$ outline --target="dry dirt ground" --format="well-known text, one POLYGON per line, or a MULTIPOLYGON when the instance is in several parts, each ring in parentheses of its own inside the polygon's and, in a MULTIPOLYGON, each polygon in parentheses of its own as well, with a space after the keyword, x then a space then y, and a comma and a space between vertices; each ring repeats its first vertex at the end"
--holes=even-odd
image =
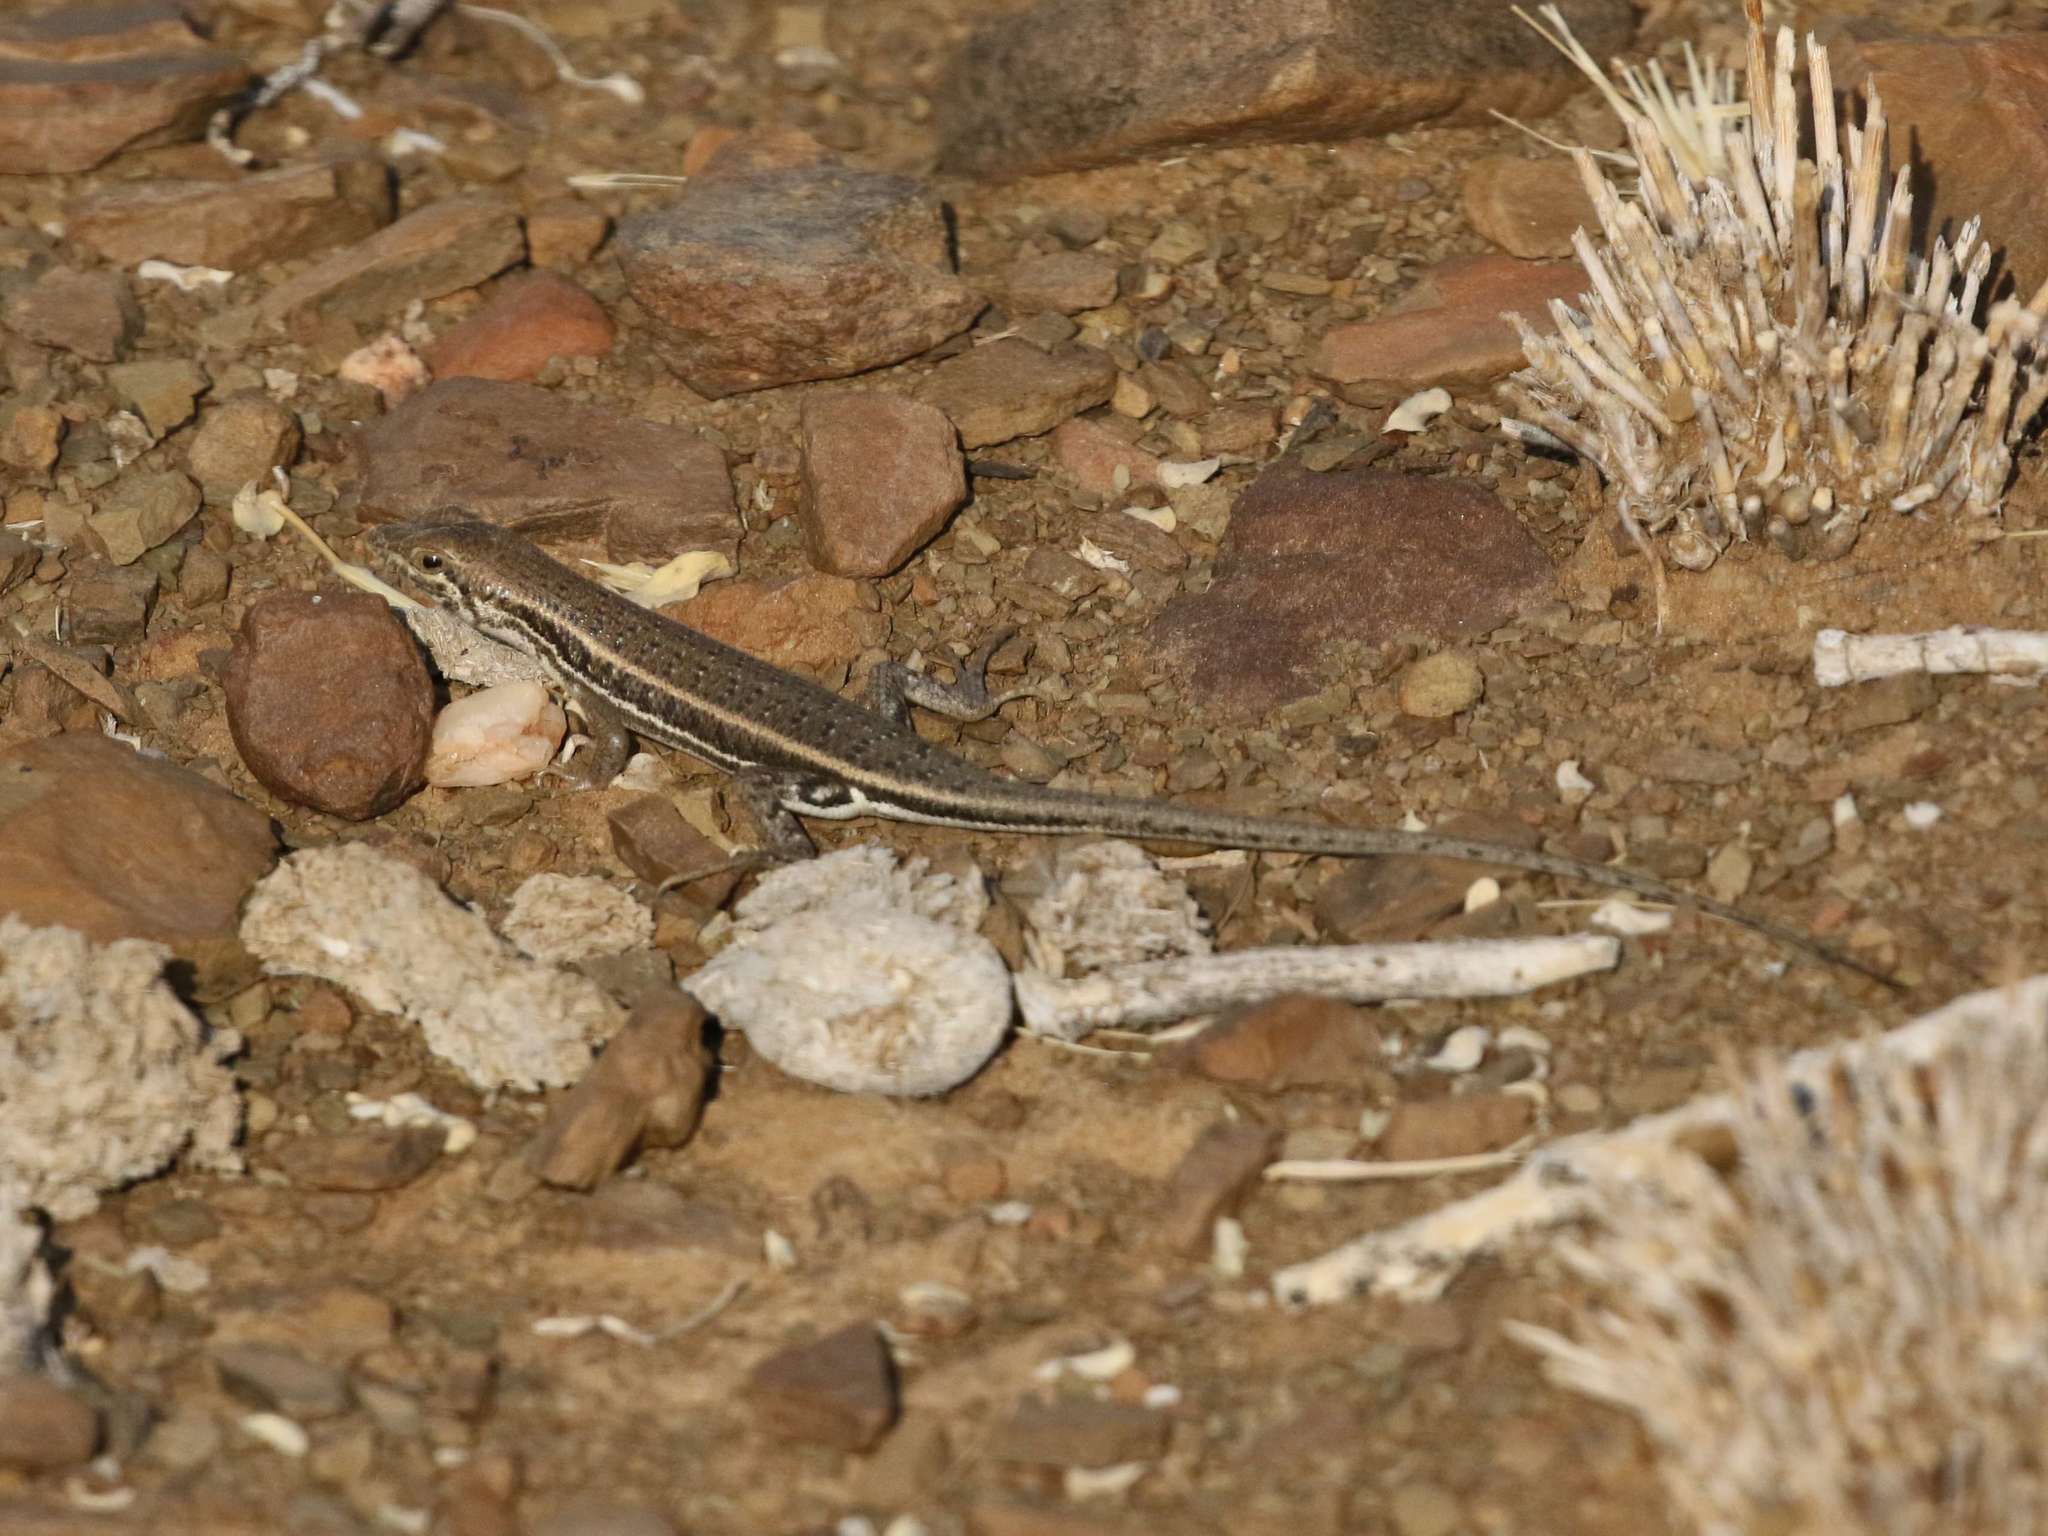
MULTIPOLYGON (((934 1103, 839 1096, 786 1079, 728 1037, 716 1096, 695 1139, 586 1196, 530 1187, 505 1174, 546 1108, 518 1095, 486 1103, 425 1054, 403 1021, 365 1011, 343 1033, 306 1037, 295 1019, 307 987, 279 980, 228 1006, 251 1040, 240 1071, 276 1111, 249 1151, 260 1174, 284 1139, 344 1124, 343 1095, 412 1089, 479 1122, 477 1146, 385 1196, 307 1195, 281 1180, 171 1175, 116 1196, 56 1237, 82 1254, 160 1242, 208 1267, 207 1288, 104 1309, 83 1359, 110 1391, 132 1506, 101 1517, 74 1508, 58 1478, 0 1488, 0 1525, 12 1531, 317 1532, 389 1529, 428 1509, 447 1531, 505 1530, 492 1480, 516 1462, 516 1507, 531 1520, 586 1497, 658 1511, 692 1534, 820 1530, 851 1514, 917 1515, 932 1532, 1645 1533, 1671 1529, 1647 1448, 1629 1421, 1549 1386, 1499 1320, 1569 1324, 1581 1297, 1555 1260, 1534 1252, 1475 1266, 1436 1304, 1352 1303, 1292 1316, 1258 1303, 1265 1272, 1481 1188, 1484 1179, 1262 1190, 1244 1206, 1250 1270, 1238 1281, 1158 1242, 1153 1217, 1165 1179, 1200 1130, 1236 1114, 1292 1132, 1351 1130, 1371 1093, 1230 1087, 1157 1064, 1018 1041, 968 1086, 934 1103), (936 1280, 971 1296, 971 1316, 905 1339, 902 1427, 867 1457, 772 1437, 741 1390, 754 1365, 785 1345, 866 1317, 909 1329, 904 1288, 936 1280), (1170 1439, 1128 1492, 1072 1501, 1059 1473, 1009 1455, 1036 1364, 1118 1338, 1136 1349, 1118 1396, 1171 1384, 1170 1439), (312 1454, 294 1460, 246 1437, 207 1357, 210 1335, 261 1312, 289 1338, 362 1326, 373 1343, 358 1371, 404 1395, 311 1423, 312 1454), (536 1335, 537 1318, 608 1313, 659 1333, 746 1277, 748 1289, 712 1320, 661 1342, 536 1335), (769 1231, 794 1246, 793 1267, 762 1267, 769 1231), (1032 1207, 1021 1226, 989 1219, 995 1195, 1032 1207)), ((1480 478, 1502 494, 1566 570, 1566 599, 1477 641, 1486 702, 1450 727, 1402 718, 1391 683, 1413 649, 1376 656, 1346 719, 1302 725, 1207 722, 1202 699, 1154 691, 1154 715, 1119 720, 1125 759, 1102 780, 1150 791, 1196 746, 1220 759, 1230 786, 1273 806, 1307 806, 1334 779, 1361 820, 1488 810, 1565 831, 1553 773, 1566 758, 1611 771, 1594 811, 1679 867, 1746 830, 1759 870, 1744 900, 1783 922, 1816 926, 1909 982, 1901 998, 1706 923, 1630 944, 1621 969, 1528 1000, 1409 1009, 1398 1023, 1423 1040, 1466 1022, 1537 1027, 1554 1043, 1552 1131, 1616 1124, 1711 1086, 1718 1052, 1794 1047, 1901 1020, 2039 955, 2048 925, 2048 719, 2035 692, 1949 678, 1870 725, 1853 695, 1818 690, 1806 660, 1813 627, 2041 626, 2048 539, 1969 548, 1894 524, 1789 595, 1765 557, 1723 563, 1724 602, 1688 609, 1690 632, 1657 637, 1642 577, 1608 555, 1574 480, 1559 498, 1489 432, 1478 394, 1380 466, 1480 478), (1722 787, 1652 777, 1642 766, 1672 743, 1736 755, 1746 774, 1722 787), (1781 856, 1848 789, 1864 825, 1803 863, 1781 856), (1939 823, 1913 831, 1902 808, 1938 803, 1939 823)), ((836 8, 833 46, 851 66, 827 91, 785 79, 765 60, 769 7, 557 3, 532 7, 595 69, 702 71, 702 101, 640 119, 559 87, 530 95, 546 123, 512 189, 555 197, 569 172, 669 169, 705 123, 801 125, 872 166, 922 170, 933 148, 920 104, 937 62, 979 11, 967 0, 836 8)), ((1414 132, 1371 143, 1235 150, 1001 186, 947 183, 966 271, 999 269, 1051 208, 1097 208, 1132 252, 1172 217, 1243 235, 1273 265, 1307 265, 1362 223, 1388 281, 1362 288, 1365 315, 1428 260, 1484 249, 1459 209, 1459 166, 1517 140, 1505 129, 1414 132)), ((491 906, 533 868, 613 869, 599 802, 543 788, 479 820, 458 792, 426 791, 383 826, 439 851, 453 891, 491 906)), ((949 530, 907 576, 876 583, 893 654, 934 653, 1020 613, 984 551, 949 530)), ((1046 621, 1068 641, 1071 694, 1159 689, 1131 636, 1168 595, 1162 587, 1046 621)), ((1327 863, 1265 859, 1252 889, 1217 893, 1225 946, 1312 936, 1327 863)), ((559 386, 629 413, 678 409, 601 253, 577 276, 622 320, 613 356, 559 386)), ((1044 479, 977 481, 972 523, 1011 555, 1076 545, 1079 512, 1044 479)), ((770 473, 793 437, 801 386, 681 408, 770 473)), ((173 620, 224 635, 245 596, 322 579, 301 545, 235 546, 235 599, 173 620)), ((1332 319, 1323 300, 1260 292, 1261 373, 1306 386, 1299 356, 1332 319)), ((454 24, 401 71, 503 81, 512 43, 454 24)), ((233 759, 210 683, 193 734, 299 844, 355 832, 270 799, 233 759)), ((990 869, 1026 856, 1021 840, 864 825, 821 835, 937 854, 966 842, 990 869)), ((0 220, 23 242, 90 178, 0 179, 0 220)), ((1006 729, 1059 740, 1059 708, 1026 703, 993 727, 931 729, 993 765, 1006 729)), ((205 301, 156 286, 144 295, 152 344, 173 350, 205 320, 205 301)), ((739 560, 748 578, 806 569, 790 523, 755 524, 739 560)), ((246 131, 252 145, 336 130, 317 103, 294 98, 246 131)), ((2048 488, 2039 459, 2026 462, 2009 526, 2048 524, 2048 488)), ((1543 932, 1565 924, 1535 900, 1577 893, 1520 881, 1509 921, 1543 932)), ((1226 262, 1210 303, 1248 324, 1254 283, 1226 262)), ((460 189, 430 161, 407 170, 408 208, 460 189)), ((280 41, 255 5, 221 12, 224 37, 280 41)), ((127 156, 101 176, 163 175, 197 150, 127 156)), ((283 343, 248 362, 303 367, 312 405, 329 385, 283 343)), ((371 98, 392 70, 349 62, 334 77, 371 98)), ((318 524, 353 549, 346 496, 318 524)), ((1199 547, 1178 585, 1199 585, 1213 549, 1199 547)), ((614 215, 661 195, 604 193, 614 215)), ((426 306, 430 327, 462 311, 457 298, 426 306)), ((1002 456, 1042 464, 1038 442, 1002 456)))

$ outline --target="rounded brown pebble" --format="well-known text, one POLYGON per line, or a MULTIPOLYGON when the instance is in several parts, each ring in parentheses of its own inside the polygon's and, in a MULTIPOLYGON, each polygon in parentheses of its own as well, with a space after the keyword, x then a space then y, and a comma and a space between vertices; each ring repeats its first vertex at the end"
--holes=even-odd
POLYGON ((189 471, 216 497, 230 495, 250 482, 267 483, 271 468, 289 464, 297 454, 303 434, 294 412, 259 391, 236 394, 205 411, 189 448, 189 471))
POLYGON ((76 1466, 90 1460, 99 1446, 101 1428, 97 1410, 47 1377, 27 1375, 0 1376, 0 1467, 33 1472, 76 1466))
POLYGON ((802 409, 803 493, 799 516, 811 562, 821 570, 849 576, 882 576, 898 570, 937 533, 968 495, 965 471, 952 424, 938 409, 907 398, 874 391, 808 396, 802 409))
POLYGON ((367 595, 278 593, 250 606, 224 677, 230 728, 238 751, 254 777, 281 798, 354 821, 372 818, 400 804, 421 786, 434 713, 433 684, 410 634, 380 599, 367 595))

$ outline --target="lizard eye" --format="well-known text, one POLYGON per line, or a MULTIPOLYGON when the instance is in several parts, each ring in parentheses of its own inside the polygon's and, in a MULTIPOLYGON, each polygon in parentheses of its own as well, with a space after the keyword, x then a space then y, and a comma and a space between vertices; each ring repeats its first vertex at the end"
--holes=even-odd
POLYGON ((416 564, 423 571, 432 572, 440 570, 445 563, 442 555, 434 552, 424 552, 417 557, 416 564))

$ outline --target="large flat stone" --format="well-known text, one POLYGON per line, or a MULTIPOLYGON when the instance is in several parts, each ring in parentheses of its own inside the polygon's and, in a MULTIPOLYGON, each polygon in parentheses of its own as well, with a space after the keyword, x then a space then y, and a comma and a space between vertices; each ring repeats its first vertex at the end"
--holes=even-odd
MULTIPOLYGON (((1582 77, 1503 4, 1422 5, 1410 0, 1101 0, 1044 0, 981 26, 960 50, 936 93, 944 169, 962 174, 1016 176, 1118 163, 1189 146, 1356 137, 1424 123, 1487 123, 1489 107, 1520 117, 1547 113, 1584 85, 1582 77)), ((1561 6, 1574 33, 1596 59, 1625 48, 1634 30, 1627 0, 1568 0, 1561 6)))
POLYGON ((1551 588, 1549 561, 1511 513, 1488 491, 1467 482, 1364 469, 1318 474, 1284 460, 1263 473, 1237 500, 1209 591, 1175 598, 1149 629, 1150 642, 1187 673, 1206 707, 1254 715, 1316 691, 1339 677, 1343 647, 1375 646, 1406 633, 1445 637, 1483 633, 1506 621, 1521 605, 1551 588))
POLYGON ((302 314, 372 324, 390 319, 414 299, 427 300, 479 284, 525 258, 525 241, 518 217, 510 206, 487 198, 450 198, 425 205, 356 244, 335 251, 264 296, 256 310, 262 319, 281 323, 302 314))
POLYGON ((109 262, 128 267, 150 258, 239 272, 268 262, 308 256, 366 237, 392 220, 393 196, 388 169, 373 157, 331 159, 222 181, 166 179, 118 185, 73 201, 67 209, 68 236, 109 262))

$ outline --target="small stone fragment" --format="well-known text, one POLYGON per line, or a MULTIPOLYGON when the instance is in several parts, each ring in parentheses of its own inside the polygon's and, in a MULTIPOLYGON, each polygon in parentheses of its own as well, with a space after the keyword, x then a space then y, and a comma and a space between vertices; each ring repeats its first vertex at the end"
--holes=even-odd
POLYGON ((848 618, 860 603, 860 587, 849 578, 823 573, 812 573, 785 581, 732 581, 708 587, 686 603, 671 605, 662 611, 719 640, 781 667, 821 676, 844 675, 847 657, 861 649, 860 632, 848 618))
POLYGON ((142 3, 65 7, 0 21, 0 167, 13 174, 60 174, 91 169, 120 152, 197 138, 213 112, 233 99, 249 82, 248 68, 233 55, 208 49, 175 5, 146 0, 142 3))
POLYGON ((436 378, 466 377, 522 381, 533 379, 551 358, 602 357, 610 351, 616 334, 606 311, 578 284, 548 271, 506 280, 482 307, 435 340, 424 359, 436 378))
POLYGON ((525 240, 517 215, 507 205, 486 199, 457 197, 432 201, 354 245, 336 251, 267 294, 258 304, 259 317, 277 323, 302 314, 374 325, 394 317, 413 300, 429 300, 479 284, 525 258, 525 240))
POLYGON ((1555 330, 1547 305, 1555 297, 1575 305, 1590 282, 1576 261, 1520 262, 1504 254, 1452 259, 1429 270, 1392 308, 1373 319, 1343 325, 1324 335, 1309 354, 1308 370, 1335 385, 1346 400, 1365 405, 1385 404, 1419 389, 1440 385, 1454 388, 1489 382, 1522 367, 1525 361, 1519 339, 1502 313, 1519 312, 1539 335, 1555 330))
POLYGON ((434 719, 433 683, 409 631, 381 599, 367 593, 276 593, 260 598, 246 613, 224 679, 229 724, 239 753, 255 778, 286 800, 352 820, 366 820, 397 806, 420 787, 434 719))
POLYGON ((1507 1146, 1526 1133, 1535 1119, 1532 1100, 1520 1094, 1492 1093, 1397 1104, 1387 1125, 1374 1146, 1379 1156, 1389 1161, 1414 1161, 1467 1156, 1507 1146))
MULTIPOLYGON (((1345 943, 1404 942, 1421 938, 1435 923, 1462 910, 1466 894, 1477 879, 1512 875, 1512 868, 1435 857, 1349 860, 1316 894, 1314 909, 1320 927, 1345 943)), ((1541 842, 1535 830, 1512 816, 1463 811, 1447 818, 1433 829, 1444 835, 1532 850, 1541 842)))
MULTIPOLYGON (((657 886, 675 877, 713 871, 728 858, 716 843, 688 823, 674 804, 659 795, 642 793, 607 812, 614 853, 642 880, 657 886)), ((711 907, 719 906, 739 877, 738 871, 727 871, 693 887, 699 899, 711 907)))
POLYGON ((333 246, 362 239, 390 222, 394 208, 389 170, 375 157, 353 156, 264 171, 224 181, 155 179, 113 186, 73 201, 67 209, 67 235, 112 264, 131 268, 148 259, 240 272, 269 263, 314 255, 333 246))
MULTIPOLYGON (((950 173, 1002 178, 1114 164, 1201 145, 1354 138, 1424 123, 1488 123, 1487 108, 1524 118, 1549 112, 1582 86, 1581 76, 1505 9, 1417 8, 1408 0, 1306 0, 1280 7, 1263 0, 1186 0, 1170 7, 1130 0, 1041 0, 983 22, 958 51, 936 90, 942 167, 950 173)), ((1619 0, 1570 0, 1564 8, 1570 29, 1595 59, 1623 50, 1632 34, 1632 12, 1619 0)))
POLYGON ((45 1376, 25 1374, 0 1375, 0 1468, 23 1473, 53 1472, 89 1462, 99 1448, 101 1432, 100 1416, 91 1404, 45 1376))
POLYGON ((1021 338, 1010 337, 978 346, 941 364, 918 389, 918 398, 944 412, 958 429, 963 445, 970 449, 1044 433, 1070 418, 1109 399, 1118 377, 1115 365, 1105 354, 1078 346, 1047 354, 1021 338))
POLYGON ((1923 714, 1937 702, 1938 690, 1933 678, 1924 672, 1911 672, 1861 684, 1851 691, 1838 718, 1838 727, 1845 734, 1906 723, 1923 714))
POLYGON ((201 503, 200 491, 190 478, 174 470, 146 471, 134 468, 113 483, 89 522, 116 566, 127 566, 172 537, 198 513, 201 503))
POLYGON ((563 1099, 526 1155, 528 1163, 542 1181, 560 1188, 592 1189, 624 1164, 638 1148, 683 1146, 695 1131, 713 1062, 702 1040, 706 1014, 687 994, 664 990, 645 996, 581 1082, 563 1099))
POLYGON ((1284 460, 1267 469, 1237 498, 1210 590, 1174 598, 1150 628, 1151 643, 1188 673, 1209 706, 1256 714, 1315 692, 1327 683, 1331 657, 1345 644, 1375 645, 1408 633, 1450 638, 1487 632, 1551 586, 1554 574, 1541 549, 1497 497, 1473 483, 1367 469, 1318 474, 1284 460))
POLYGON ((558 1507, 524 1528, 532 1536, 677 1536, 677 1528, 667 1517, 643 1505, 623 1503, 598 1497, 578 1498, 558 1507))
POLYGON ((1079 489, 1105 500, 1125 494, 1134 488, 1157 485, 1160 458, 1139 448, 1090 418, 1078 418, 1063 423, 1052 432, 1051 447, 1054 461, 1079 489))
POLYGON ((563 400, 549 390, 514 382, 457 378, 430 386, 363 430, 358 440, 363 469, 362 516, 369 522, 414 520, 456 504, 485 519, 535 537, 604 537, 611 560, 662 563, 689 549, 736 554, 740 529, 729 475, 721 450, 691 432, 563 400))
POLYGON ((1216 404, 1212 392, 1187 363, 1177 359, 1142 364, 1138 372, 1138 379, 1169 415, 1190 418, 1206 416, 1216 404))
POLYGON ((807 396, 802 409, 803 496, 798 513, 810 559, 819 569, 847 576, 884 576, 897 570, 940 531, 968 494, 965 472, 952 423, 934 407, 900 396, 861 392, 807 396))
POLYGON ((1158 1205, 1155 1229, 1162 1244, 1180 1253, 1208 1253, 1216 1219, 1233 1213, 1258 1182, 1263 1169, 1275 1158, 1282 1137, 1277 1130, 1247 1122, 1219 1122, 1205 1130, 1179 1162, 1158 1205))
POLYGON ((306 1136, 288 1142, 278 1153, 278 1165, 293 1184, 310 1189, 349 1192, 377 1192, 401 1187, 417 1179, 441 1157, 447 1133, 438 1127, 403 1127, 306 1136))
POLYGON ((1455 1496, 1440 1485, 1424 1481, 1402 1483, 1388 1495, 1387 1511, 1398 1536, 1448 1536, 1464 1527, 1466 1522, 1464 1510, 1455 1496))
POLYGON ((605 212, 575 197, 550 200, 529 213, 525 222, 530 260, 536 268, 572 270, 588 262, 602 244, 611 224, 605 212))
POLYGON ((32 404, 17 398, 0 404, 0 463, 39 476, 53 465, 57 457, 67 424, 61 413, 52 406, 32 404))
POLYGON ((1074 1396, 1062 1396, 1047 1400, 1031 1397, 1021 1400, 1009 1421, 998 1431, 989 1449, 999 1460, 1062 1467, 1098 1467, 1157 1460, 1166 1450, 1170 1424, 1166 1417, 1157 1411, 1132 1404, 1074 1396))
POLYGON ((74 567, 66 584, 71 637, 74 643, 117 646, 142 639, 156 600, 159 582, 156 572, 140 566, 119 567, 94 561, 74 567))
POLYGON ((1001 289, 1007 310, 1018 316, 1045 312, 1072 314, 1110 304, 1117 296, 1117 266, 1110 258, 1077 251, 1067 251, 1044 255, 1029 255, 1013 263, 1002 277, 1001 289))
POLYGON ((303 434, 295 412, 260 390, 239 392, 206 409, 188 451, 188 465, 210 498, 221 501, 251 482, 268 489, 271 468, 289 465, 299 450, 303 434))
POLYGON ((1427 719, 1448 719, 1474 706, 1484 692, 1484 676, 1470 656, 1462 652, 1444 651, 1424 658, 1411 665, 1401 678, 1398 697, 1402 711, 1412 717, 1427 719))
POLYGON ((191 359, 151 359, 116 365, 107 369, 108 382, 142 417, 154 437, 161 438, 190 419, 197 396, 209 386, 206 372, 191 359))
POLYGON ((1465 169, 1462 188, 1464 210, 1475 231, 1516 258, 1563 258, 1572 254, 1572 236, 1579 227, 1597 233, 1600 224, 1573 162, 1557 154, 1535 159, 1509 155, 1492 155, 1473 160, 1465 169))
POLYGON ((111 363, 124 356, 141 327, 141 314, 125 277, 117 272, 81 271, 54 265, 32 282, 12 293, 0 311, 0 323, 30 341, 72 352, 93 362, 111 363))
POLYGON ((346 1380, 340 1371, 276 1345, 250 1342, 217 1346, 211 1353, 223 1387, 253 1407, 279 1412, 294 1420, 307 1421, 333 1417, 347 1411, 351 1403, 346 1380))
POLYGON ((1379 1035, 1369 1015, 1357 1007, 1326 997, 1300 995, 1278 998, 1219 1021, 1174 1055, 1206 1078, 1278 1091, 1293 1088, 1358 1087, 1382 1062, 1379 1035))
POLYGON ((621 224, 616 243, 629 291, 661 326, 655 343, 670 367, 700 393, 717 396, 799 381, 846 376, 909 358, 967 327, 984 303, 950 271, 946 224, 938 199, 916 181, 824 163, 761 166, 740 154, 698 177, 670 206, 634 216, 621 224))
POLYGON ((870 1323, 856 1323, 814 1342, 790 1347, 762 1361, 750 1375, 746 1393, 769 1429, 786 1438, 852 1452, 864 1451, 876 1443, 897 1419, 897 1389, 893 1364, 878 1332, 870 1323))

